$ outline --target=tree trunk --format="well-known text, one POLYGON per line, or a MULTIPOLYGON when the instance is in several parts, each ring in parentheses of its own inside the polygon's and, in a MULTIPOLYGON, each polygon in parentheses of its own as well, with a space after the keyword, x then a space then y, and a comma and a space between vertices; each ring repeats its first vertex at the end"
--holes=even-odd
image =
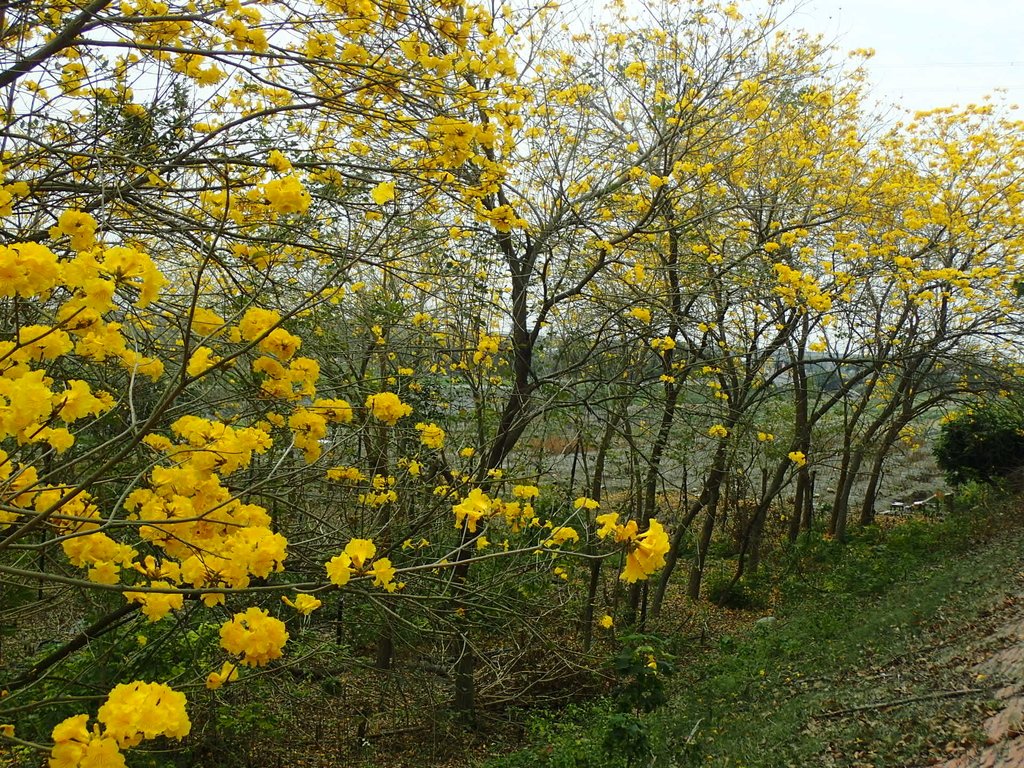
POLYGON ((693 600, 699 599, 702 580, 706 559, 707 551, 711 542, 716 520, 715 512, 717 504, 712 504, 708 507, 699 542, 696 559, 691 566, 688 583, 688 596, 693 600))
MULTIPOLYGON (((594 617, 598 590, 600 583, 603 559, 597 557, 596 536, 596 527, 588 515, 586 526, 586 545, 585 552, 592 557, 589 563, 589 577, 587 593, 580 619, 582 639, 584 651, 589 651, 592 644, 594 617)), ((600 502, 602 494, 603 478, 607 452, 610 448, 618 422, 625 410, 624 406, 614 413, 606 425, 595 459, 594 474, 589 492, 590 498, 600 502)))

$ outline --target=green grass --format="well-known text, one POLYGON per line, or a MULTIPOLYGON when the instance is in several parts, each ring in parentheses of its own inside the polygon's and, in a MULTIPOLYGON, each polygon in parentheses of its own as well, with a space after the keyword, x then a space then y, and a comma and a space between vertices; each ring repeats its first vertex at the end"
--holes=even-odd
POLYGON ((774 584, 783 594, 774 624, 700 642, 671 642, 678 671, 671 681, 669 702, 641 719, 651 748, 651 756, 631 762, 605 749, 612 707, 608 701, 571 712, 532 717, 526 750, 488 763, 491 768, 541 767, 584 768, 627 765, 706 766, 761 768, 813 765, 893 767, 925 763, 963 749, 979 739, 978 727, 992 710, 991 692, 996 681, 978 680, 971 670, 977 648, 1000 618, 987 607, 1023 589, 1012 577, 1021 570, 1022 535, 1010 515, 962 515, 947 521, 909 523, 884 534, 875 528, 860 532, 845 546, 815 538, 804 542, 779 569, 786 574, 774 584), (970 689, 978 690, 943 698, 938 695, 970 689))

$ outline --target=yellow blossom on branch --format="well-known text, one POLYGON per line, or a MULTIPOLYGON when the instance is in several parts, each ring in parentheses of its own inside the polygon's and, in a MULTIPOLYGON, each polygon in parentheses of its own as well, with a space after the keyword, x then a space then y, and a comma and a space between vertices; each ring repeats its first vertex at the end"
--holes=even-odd
POLYGON ((632 583, 638 580, 643 580, 665 565, 665 556, 671 547, 665 530, 656 519, 651 519, 647 531, 636 536, 627 555, 626 565, 619 579, 632 583))
POLYGON ((445 433, 442 428, 433 423, 417 423, 416 430, 420 432, 420 441, 424 446, 435 449, 439 449, 443 447, 445 439, 445 433))
POLYGON ((394 577, 396 570, 392 565, 390 559, 386 558, 381 558, 373 562, 373 567, 368 573, 373 576, 374 581, 374 585, 382 588, 389 592, 394 592, 400 585, 394 581, 394 577))
POLYGON ((212 672, 207 676, 205 684, 207 689, 212 690, 218 689, 226 683, 234 681, 238 679, 238 670, 237 665, 229 661, 225 661, 219 671, 212 672))
POLYGON ((298 179, 293 174, 282 178, 272 180, 266 183, 263 188, 263 194, 270 207, 275 211, 282 214, 295 213, 304 213, 309 207, 311 200, 309 193, 298 179))
POLYGON ((455 528, 461 528, 464 523, 470 533, 476 533, 478 521, 492 511, 493 501, 481 489, 475 487, 459 504, 452 506, 455 514, 455 528))
POLYGON ((50 237, 55 239, 63 235, 69 236, 71 247, 78 252, 91 248, 95 242, 94 236, 97 226, 97 222, 90 214, 76 210, 70 209, 62 212, 55 227, 50 230, 50 237))
POLYGON ((382 205, 395 199, 395 183, 390 181, 388 182, 383 182, 374 187, 371 193, 371 197, 376 205, 382 205))
POLYGON ((362 570, 373 558, 376 552, 376 546, 372 540, 355 538, 349 541, 345 548, 344 553, 348 557, 353 568, 357 570, 362 570))
POLYGON ((230 653, 241 656, 240 663, 246 666, 263 666, 283 655, 283 648, 289 637, 283 622, 269 615, 268 611, 252 606, 244 612, 236 614, 220 627, 221 646, 230 653))
POLYGON ((350 579, 352 574, 352 562, 350 557, 345 554, 339 554, 330 560, 326 565, 326 571, 331 582, 337 586, 342 587, 346 585, 350 579))
POLYGON ((394 426, 398 420, 412 414, 412 407, 401 402, 399 396, 391 392, 382 392, 368 396, 365 404, 375 418, 389 426, 394 426))
POLYGON ((307 616, 322 606, 322 601, 309 594, 301 593, 296 596, 294 602, 286 596, 282 596, 282 600, 287 606, 291 607, 304 616, 307 616))

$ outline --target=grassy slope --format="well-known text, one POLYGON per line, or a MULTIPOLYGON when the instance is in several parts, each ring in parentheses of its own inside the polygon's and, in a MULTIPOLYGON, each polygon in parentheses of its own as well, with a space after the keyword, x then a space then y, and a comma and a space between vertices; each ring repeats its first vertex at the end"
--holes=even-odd
MULTIPOLYGON (((805 544, 783 581, 774 585, 783 592, 772 626, 744 629, 700 643, 679 644, 675 650, 679 672, 672 681, 670 702, 644 719, 656 765, 761 767, 800 766, 922 766, 979 740, 979 725, 992 710, 991 694, 996 681, 978 679, 971 669, 993 628, 1013 609, 1014 597, 1024 589, 1017 576, 1024 563, 1024 538, 1009 514, 992 513, 942 522, 913 522, 884 533, 869 530, 845 547, 818 540, 805 544)), ((534 748, 496 761, 494 766, 611 766, 625 764, 608 756, 601 747, 607 728, 607 704, 534 722, 534 748)))

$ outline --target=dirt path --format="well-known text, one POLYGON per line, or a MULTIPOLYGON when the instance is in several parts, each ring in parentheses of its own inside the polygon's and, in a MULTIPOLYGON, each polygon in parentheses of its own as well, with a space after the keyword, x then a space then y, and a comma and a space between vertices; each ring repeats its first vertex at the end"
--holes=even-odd
POLYGON ((984 657, 971 668, 979 682, 990 679, 1002 684, 994 691, 994 697, 1003 707, 985 721, 983 727, 987 744, 972 748, 962 755, 940 764, 940 768, 1024 768, 1024 605, 1024 594, 1020 599, 1009 604, 1006 619, 984 643, 984 657))

